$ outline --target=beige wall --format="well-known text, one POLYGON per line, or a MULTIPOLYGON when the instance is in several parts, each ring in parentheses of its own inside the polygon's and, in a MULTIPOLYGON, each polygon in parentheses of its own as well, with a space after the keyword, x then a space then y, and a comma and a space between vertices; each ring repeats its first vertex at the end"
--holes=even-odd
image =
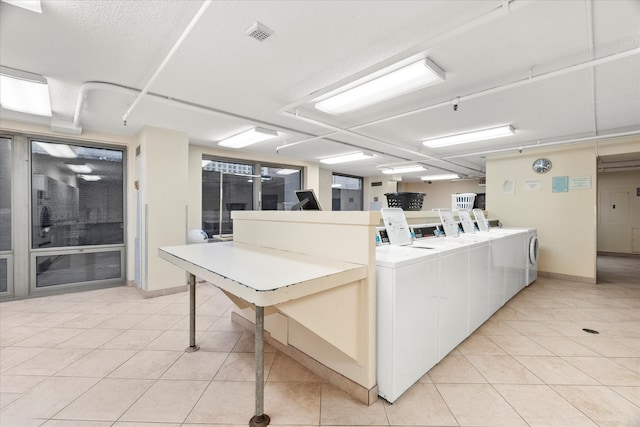
POLYGON ((640 171, 627 171, 623 172, 606 172, 598 174, 598 239, 597 250, 603 252, 630 253, 640 253, 640 195, 636 193, 640 187, 640 171))
POLYGON ((423 203, 423 210, 431 210, 435 208, 451 208, 451 195, 457 193, 485 193, 485 187, 478 185, 478 179, 455 181, 432 181, 432 185, 425 182, 414 183, 404 182, 400 184, 400 191, 409 192, 421 192, 426 194, 423 203))
POLYGON ((142 286, 143 291, 149 296, 153 296, 165 290, 186 285, 185 272, 158 257, 158 247, 186 244, 188 169, 188 135, 183 133, 164 129, 144 127, 138 135, 144 167, 142 174, 139 174, 142 202, 147 212, 145 228, 146 232, 145 244, 146 250, 146 279, 142 286))
POLYGON ((588 281, 595 281, 596 230, 596 160, 594 147, 590 145, 583 145, 575 147, 569 147, 487 159, 487 209, 492 217, 500 218, 505 227, 534 227, 538 229, 539 246, 540 250, 538 267, 539 271, 583 278, 588 281), (591 188, 557 193, 552 193, 552 179, 559 176, 578 177, 591 177, 591 188), (554 166, 547 174, 536 174, 532 169, 532 163, 539 157, 549 158, 554 166), (525 190, 525 180, 540 180, 540 190, 525 190), (514 184, 513 195, 504 191, 504 185, 510 179, 514 184))
POLYGON ((640 136, 601 141, 528 151, 521 154, 513 154, 488 157, 486 165, 487 174, 486 199, 489 216, 500 219, 506 227, 537 227, 540 246, 538 270, 543 274, 566 276, 594 283, 596 276, 598 180, 597 167, 597 156, 602 155, 630 153, 639 151, 640 136), (591 187, 587 189, 577 189, 562 193, 552 193, 552 178, 558 176, 579 177, 591 177, 591 187), (531 167, 533 161, 541 157, 549 158, 553 164, 551 171, 541 175, 534 173, 531 167), (540 179, 540 190, 526 190, 524 186, 525 180, 540 179), (508 179, 515 183, 513 194, 505 193, 503 185, 508 179))
POLYGON ((364 201, 363 210, 370 210, 371 204, 373 202, 380 202, 382 208, 388 208, 385 193, 396 192, 398 191, 398 184, 397 177, 386 175, 380 176, 365 177, 363 184, 363 199, 364 201), (372 187, 371 183, 380 183, 383 185, 372 187))
POLYGON ((319 187, 317 191, 317 196, 319 200, 320 205, 322 209, 328 211, 332 210, 332 191, 333 173, 331 170, 319 168, 319 187))

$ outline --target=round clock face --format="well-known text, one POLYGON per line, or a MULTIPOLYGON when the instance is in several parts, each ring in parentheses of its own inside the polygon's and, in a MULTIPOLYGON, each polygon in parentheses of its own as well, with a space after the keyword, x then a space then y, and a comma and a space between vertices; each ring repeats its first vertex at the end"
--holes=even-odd
POLYGON ((545 173, 549 171, 551 169, 552 165, 551 161, 549 159, 541 158, 534 161, 532 166, 534 171, 537 173, 545 173))

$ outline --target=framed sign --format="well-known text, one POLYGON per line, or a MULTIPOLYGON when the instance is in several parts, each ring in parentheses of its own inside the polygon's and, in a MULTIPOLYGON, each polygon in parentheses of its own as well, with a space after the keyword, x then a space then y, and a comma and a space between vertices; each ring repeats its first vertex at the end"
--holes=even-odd
POLYGON ((555 176, 553 177, 552 178, 552 192, 556 193, 557 192, 568 192, 568 176, 555 176))

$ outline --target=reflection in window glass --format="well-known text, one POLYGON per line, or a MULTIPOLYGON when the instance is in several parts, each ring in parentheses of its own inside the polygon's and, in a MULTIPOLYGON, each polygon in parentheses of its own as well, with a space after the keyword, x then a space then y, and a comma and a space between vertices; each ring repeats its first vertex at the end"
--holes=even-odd
POLYGON ((44 248, 112 244, 124 244, 124 192, 123 150, 81 146, 37 141, 31 141, 32 163, 32 245, 33 249, 44 248))
POLYGON ((8 290, 8 260, 6 259, 0 259, 0 292, 7 292, 8 290))
POLYGON ((0 138, 0 251, 7 250, 11 250, 11 194, 12 178, 11 180, 12 168, 11 140, 6 138, 0 138))
POLYGON ((363 210, 363 178, 337 174, 333 174, 332 181, 332 210, 337 211, 359 211, 363 210))
POLYGON ((213 161, 203 160, 202 177, 202 227, 210 237, 221 234, 233 234, 233 227, 230 213, 234 210, 253 210, 253 179, 254 165, 222 161, 213 161), (222 178, 222 196, 220 192, 220 184, 222 178), (222 201, 222 215, 220 211, 222 201))
POLYGON ((295 191, 301 189, 301 170, 295 168, 273 167, 261 167, 261 183, 262 187, 261 198, 261 202, 262 210, 290 210, 292 206, 298 202, 295 191))
POLYGON ((63 255, 41 256, 36 257, 36 287, 40 288, 49 286, 72 283, 78 283, 121 278, 121 251, 110 251, 108 252, 98 252, 63 255))

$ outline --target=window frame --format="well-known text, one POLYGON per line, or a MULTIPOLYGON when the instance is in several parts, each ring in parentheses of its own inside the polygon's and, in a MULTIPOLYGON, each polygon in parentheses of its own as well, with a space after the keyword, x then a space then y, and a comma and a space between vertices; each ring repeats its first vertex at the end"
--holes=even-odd
MULTIPOLYGON (((361 207, 359 211, 365 211, 364 202, 364 177, 336 172, 332 172, 332 186, 333 184, 333 177, 338 176, 355 179, 359 180, 360 184, 360 199, 359 203, 361 207)), ((332 211, 333 209, 333 186, 332 188, 332 211)), ((341 212, 341 209, 337 210, 341 212)))

